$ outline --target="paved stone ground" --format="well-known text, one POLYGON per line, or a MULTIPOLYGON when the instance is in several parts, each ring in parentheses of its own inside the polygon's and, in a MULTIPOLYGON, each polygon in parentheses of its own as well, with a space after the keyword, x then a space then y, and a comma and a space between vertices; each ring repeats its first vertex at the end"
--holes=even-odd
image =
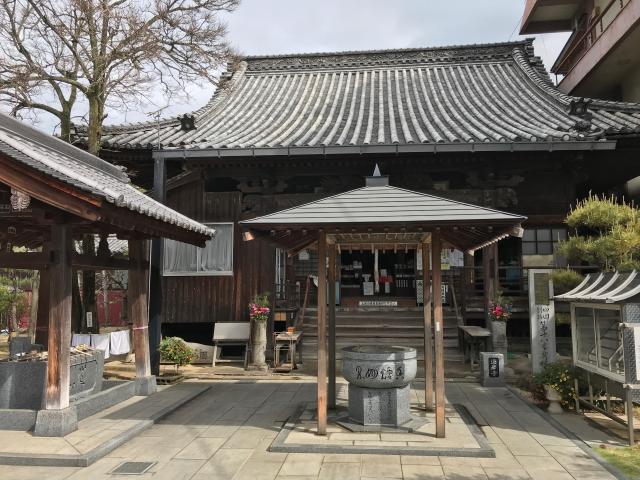
MULTIPOLYGON (((31 432, 0 430, 0 457, 14 458, 19 455, 35 455, 52 457, 65 456, 77 457, 108 445, 112 445, 120 439, 129 438, 133 434, 153 423, 154 419, 184 403, 207 387, 203 384, 189 384, 185 383, 172 388, 160 387, 157 394, 149 397, 135 396, 78 422, 78 429, 64 437, 37 437, 31 432)), ((0 465, 0 472, 9 467, 0 465)))
MULTIPOLYGON (((334 479, 338 480, 383 478, 410 479, 480 479, 609 480, 614 478, 604 468, 522 401, 505 388, 487 389, 472 383, 447 383, 448 401, 465 405, 478 422, 496 453, 496 458, 467 458, 390 455, 269 453, 267 449, 277 434, 284 420, 293 413, 300 403, 313 401, 315 397, 315 384, 307 382, 219 382, 210 382, 212 388, 95 464, 84 469, 71 468, 1 467, 2 478, 47 480, 66 479, 124 479, 133 477, 113 476, 107 473, 125 460, 158 462, 148 473, 138 478, 182 480, 275 480, 334 479)), ((416 398, 420 398, 420 391, 415 391, 416 398)))

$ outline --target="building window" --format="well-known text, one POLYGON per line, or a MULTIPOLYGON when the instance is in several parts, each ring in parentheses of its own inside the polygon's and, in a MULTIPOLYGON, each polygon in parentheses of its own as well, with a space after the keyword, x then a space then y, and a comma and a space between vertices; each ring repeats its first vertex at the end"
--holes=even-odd
POLYGON ((522 251, 523 255, 552 255, 558 242, 567 239, 567 230, 564 228, 536 227, 538 228, 528 228, 524 230, 522 241, 522 251))
POLYGON ((200 276, 233 275, 233 249, 234 223, 213 223, 208 225, 216 230, 216 236, 211 240, 207 241, 204 248, 200 248, 187 244, 168 239, 164 239, 164 276, 200 276))

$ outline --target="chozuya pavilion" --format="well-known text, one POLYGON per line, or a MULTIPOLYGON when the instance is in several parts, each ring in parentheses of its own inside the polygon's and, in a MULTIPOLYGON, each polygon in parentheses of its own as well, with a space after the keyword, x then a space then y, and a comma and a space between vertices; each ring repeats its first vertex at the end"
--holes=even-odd
MULTIPOLYGON (((0 268, 40 270, 40 282, 36 342, 46 347, 47 354, 28 361, 36 365, 46 362, 45 391, 42 408, 34 412, 20 408, 0 408, 0 424, 22 425, 20 420, 30 421, 36 412, 35 434, 45 436, 63 436, 77 428, 79 414, 70 395, 70 383, 85 383, 72 381, 70 375, 71 357, 70 349, 71 337, 72 274, 74 270, 128 270, 128 294, 129 318, 133 326, 136 369, 135 395, 148 395, 156 391, 155 377, 151 374, 149 344, 147 299, 149 259, 148 238, 165 237, 202 247, 214 234, 213 230, 157 202, 135 188, 122 170, 82 150, 0 113, 0 212, 0 268), (96 254, 79 254, 73 243, 87 234, 98 235, 102 238, 96 254), (106 237, 113 234, 128 241, 128 258, 115 257, 109 250, 106 237)), ((38 391, 34 376, 22 375, 14 382, 32 383, 38 391)))
POLYGON ((476 250, 491 246, 503 238, 522 235, 521 224, 526 217, 390 186, 388 177, 381 176, 377 168, 374 176, 368 177, 364 187, 295 207, 241 222, 245 240, 250 241, 259 236, 269 239, 292 254, 304 248, 316 247, 318 252, 317 391, 317 434, 326 435, 328 409, 336 406, 336 380, 335 289, 325 286, 335 284, 336 257, 342 250, 367 248, 376 249, 413 248, 422 250, 423 269, 425 374, 425 409, 433 410, 434 384, 433 358, 435 357, 435 409, 437 437, 445 437, 444 351, 442 296, 431 292, 441 292, 441 249, 445 246, 455 248, 472 254, 476 250), (327 326, 327 304, 329 308, 327 326))

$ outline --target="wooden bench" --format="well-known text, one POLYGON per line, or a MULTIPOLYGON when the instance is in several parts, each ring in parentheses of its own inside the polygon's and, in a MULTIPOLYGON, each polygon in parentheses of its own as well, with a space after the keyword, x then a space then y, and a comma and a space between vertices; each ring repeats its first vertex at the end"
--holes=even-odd
POLYGON ((465 363, 468 359, 473 369, 474 361, 479 361, 479 351, 489 351, 488 341, 491 336, 491 332, 486 328, 475 326, 469 326, 459 325, 459 345, 463 352, 465 363))
POLYGON ((244 346, 244 367, 246 368, 248 364, 248 360, 251 326, 249 322, 220 322, 215 324, 214 328, 213 343, 213 353, 212 366, 215 367, 219 351, 218 347, 227 346, 244 346))

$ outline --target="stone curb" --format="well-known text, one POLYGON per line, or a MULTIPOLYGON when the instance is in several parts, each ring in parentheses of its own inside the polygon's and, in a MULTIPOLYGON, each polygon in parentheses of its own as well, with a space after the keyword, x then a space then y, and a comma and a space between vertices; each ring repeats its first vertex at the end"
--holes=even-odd
POLYGON ((427 456, 467 457, 478 458, 495 458, 495 452, 469 412, 463 405, 454 404, 453 406, 460 415, 473 436, 481 448, 439 448, 435 447, 419 448, 400 446, 396 447, 384 446, 328 445, 304 444, 285 443, 286 439, 293 430, 298 420, 305 408, 305 404, 300 404, 295 412, 287 421, 270 446, 268 451, 283 453, 305 453, 338 454, 344 453, 359 454, 400 455, 427 456))
POLYGON ((534 404, 527 398, 522 396, 518 390, 507 384, 506 388, 513 394, 526 404, 547 422, 562 433, 586 454, 588 455, 600 465, 619 480, 630 480, 616 467, 610 464, 599 455, 586 443, 549 414, 534 404))
POLYGON ((40 454, 0 453, 0 465, 27 466, 48 466, 59 467, 63 466, 76 467, 87 467, 125 443, 167 416, 177 409, 199 396, 211 388, 210 386, 197 386, 199 387, 174 403, 163 408, 154 414, 150 419, 140 420, 137 424, 122 432, 84 454, 72 455, 40 454))

